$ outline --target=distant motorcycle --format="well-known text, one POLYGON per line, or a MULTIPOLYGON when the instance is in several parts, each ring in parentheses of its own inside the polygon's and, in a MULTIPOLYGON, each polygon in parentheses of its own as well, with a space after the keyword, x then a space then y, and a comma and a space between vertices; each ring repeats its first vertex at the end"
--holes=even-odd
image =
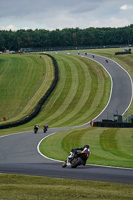
POLYGON ((38 127, 34 127, 34 133, 36 134, 38 131, 38 127))
POLYGON ((67 166, 72 166, 70 167, 75 168, 80 165, 85 165, 87 158, 88 160, 89 155, 84 152, 78 151, 76 153, 70 152, 69 156, 68 156, 67 160, 62 163, 62 167, 65 168, 67 166))
POLYGON ((45 134, 48 129, 48 125, 46 123, 43 127, 43 131, 45 134))

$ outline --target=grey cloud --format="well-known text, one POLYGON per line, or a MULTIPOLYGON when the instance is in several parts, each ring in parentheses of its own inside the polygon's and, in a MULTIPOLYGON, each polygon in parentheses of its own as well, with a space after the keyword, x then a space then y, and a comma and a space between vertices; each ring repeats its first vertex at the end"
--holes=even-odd
POLYGON ((81 13, 88 12, 96 10, 100 5, 102 1, 97 0, 95 1, 81 1, 80 4, 75 7, 73 8, 75 9, 72 9, 71 13, 78 13, 76 14, 81 13))
POLYGON ((36 0, 14 0, 8 1, 10 0, 0 0, 0 17, 6 17, 10 16, 21 17, 25 15, 35 14, 35 15, 40 13, 38 12, 45 13, 43 14, 53 11, 53 12, 58 11, 59 13, 62 9, 67 11, 71 13, 79 13, 84 12, 95 9, 98 5, 99 3, 103 1, 103 0, 80 0, 39 0, 38 1, 36 0))
POLYGON ((82 27, 86 27, 90 25, 96 24, 96 26, 106 26, 108 22, 113 16, 118 22, 120 18, 128 22, 132 20, 132 15, 126 15, 128 11, 123 12, 120 7, 125 4, 133 4, 131 0, 93 0, 36 0, 0 0, 0 26, 6 26, 11 24, 16 25, 22 26, 23 23, 26 27, 27 26, 33 27, 34 23, 36 28, 36 26, 41 27, 45 26, 49 28, 53 28, 76 27, 74 26, 82 27))

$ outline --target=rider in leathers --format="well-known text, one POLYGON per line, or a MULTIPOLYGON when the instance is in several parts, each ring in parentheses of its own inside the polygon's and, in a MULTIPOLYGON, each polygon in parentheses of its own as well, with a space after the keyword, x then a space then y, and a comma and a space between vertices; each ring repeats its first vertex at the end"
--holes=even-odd
POLYGON ((90 154, 90 152, 89 145, 84 145, 84 147, 81 147, 70 150, 74 153, 74 157, 76 157, 77 152, 78 154, 77 150, 81 150, 81 153, 85 153, 86 154, 86 158, 83 162, 83 165, 85 165, 88 158, 89 158, 90 154))
POLYGON ((35 127, 33 128, 38 130, 39 129, 39 125, 37 124, 34 126, 35 127))

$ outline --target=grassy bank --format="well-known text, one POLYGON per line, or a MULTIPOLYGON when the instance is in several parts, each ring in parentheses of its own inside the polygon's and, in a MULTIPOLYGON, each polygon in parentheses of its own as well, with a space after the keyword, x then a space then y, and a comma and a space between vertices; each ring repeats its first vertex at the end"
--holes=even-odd
POLYGON ((108 76, 104 70, 97 64, 87 59, 75 56, 65 55, 56 55, 55 57, 59 65, 60 73, 60 82, 57 87, 49 101, 44 107, 45 110, 44 119, 47 119, 47 123, 52 127, 73 126, 85 123, 95 117, 105 106, 109 97, 110 85, 110 80, 108 76))
POLYGON ((88 122, 90 120, 100 113, 107 103, 109 97, 110 87, 110 79, 105 71, 96 63, 87 59, 76 56, 66 55, 54 55, 54 56, 58 63, 59 69, 59 81, 57 86, 48 100, 44 106, 43 105, 42 111, 29 125, 37 122, 41 126, 43 125, 44 121, 48 123, 50 128, 51 127, 74 126, 88 122))
POLYGON ((39 55, 24 54, 20 56, 19 54, 11 55, 7 54, 4 54, 0 55, 0 123, 4 123, 2 120, 5 116, 7 121, 5 123, 23 118, 23 117, 28 115, 35 107, 40 98, 42 97, 50 86, 53 78, 54 71, 51 59, 46 56, 43 56, 41 60, 39 56, 39 55), (45 76, 42 76, 44 72, 45 76))
POLYGON ((122 200, 131 200, 133 195, 133 187, 132 185, 120 184, 104 183, 100 182, 86 181, 75 180, 50 178, 42 177, 23 176, 21 175, 0 175, 0 200, 12 200, 16 199, 17 200, 49 200, 47 199, 53 200, 60 199, 65 200, 69 199, 70 200, 78 200, 76 199, 85 200, 89 200, 87 199, 94 200, 102 200, 100 199, 109 200, 115 200, 113 199, 122 200))
MULTIPOLYGON (((15 129, 10 129, 14 131, 32 130, 34 124, 38 123, 42 127, 44 123, 48 123, 49 127, 75 126, 76 125, 83 124, 91 120, 100 113, 107 103, 109 98, 110 88, 111 84, 110 79, 108 75, 101 66, 94 62, 82 57, 72 55, 62 54, 63 55, 53 54, 58 63, 59 69, 59 80, 58 84, 46 103, 43 106, 40 114, 34 119, 30 122, 25 125, 15 129)), ((49 68, 49 61, 47 66, 49 68)), ((15 100, 18 97, 14 97, 15 100)), ((37 95, 36 98, 39 96, 41 95, 37 95)), ((29 107, 32 108, 32 106, 29 107)))
POLYGON ((59 160, 66 160, 67 157, 72 148, 74 148, 82 146, 86 144, 90 144, 91 155, 87 162, 89 164, 94 164, 112 166, 117 166, 122 167, 133 168, 133 130, 131 129, 109 128, 97 128, 91 127, 93 128, 81 128, 64 131, 59 132, 43 140, 40 146, 40 151, 48 157, 53 158, 59 160))

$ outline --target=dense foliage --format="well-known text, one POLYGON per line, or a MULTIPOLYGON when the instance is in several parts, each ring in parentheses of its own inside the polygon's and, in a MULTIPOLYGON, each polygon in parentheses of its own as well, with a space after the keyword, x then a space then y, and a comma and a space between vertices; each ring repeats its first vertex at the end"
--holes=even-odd
POLYGON ((93 46, 98 45, 96 46, 117 45, 126 45, 133 44, 133 23, 129 26, 118 28, 94 28, 92 27, 84 29, 74 28, 66 28, 61 30, 57 29, 52 31, 48 30, 41 29, 31 30, 32 29, 26 30, 22 30, 14 31, 10 30, 10 31, 1 30, 0 33, 0 51, 4 51, 5 49, 14 50, 18 50, 22 48, 30 48, 51 47, 68 47, 76 46, 74 47, 85 46, 93 46))

